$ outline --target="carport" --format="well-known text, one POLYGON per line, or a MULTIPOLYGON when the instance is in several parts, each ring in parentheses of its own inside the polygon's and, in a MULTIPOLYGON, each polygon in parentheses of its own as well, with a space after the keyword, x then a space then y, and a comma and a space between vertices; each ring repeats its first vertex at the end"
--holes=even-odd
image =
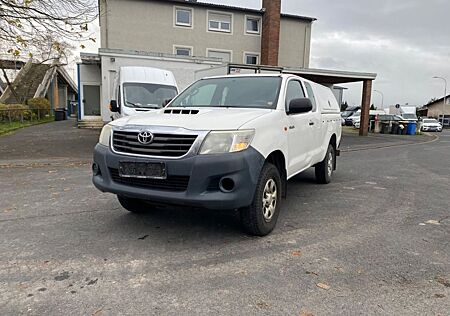
POLYGON ((372 86, 373 81, 377 78, 377 74, 373 73, 352 72, 321 69, 300 68, 265 66, 259 66, 236 64, 228 64, 228 73, 241 73, 241 70, 244 70, 257 73, 263 73, 278 72, 298 75, 306 79, 331 87, 338 84, 352 83, 357 82, 362 82, 363 85, 361 103, 361 123, 359 132, 360 136, 368 136, 369 120, 369 113, 371 104, 372 86))
POLYGON ((371 73, 365 73, 316 69, 305 69, 283 68, 283 73, 290 73, 298 75, 306 79, 331 87, 334 85, 347 83, 362 82, 363 86, 361 104, 361 123, 359 132, 360 136, 368 136, 369 120, 369 113, 371 104, 372 86, 373 80, 376 79, 377 74, 371 73))

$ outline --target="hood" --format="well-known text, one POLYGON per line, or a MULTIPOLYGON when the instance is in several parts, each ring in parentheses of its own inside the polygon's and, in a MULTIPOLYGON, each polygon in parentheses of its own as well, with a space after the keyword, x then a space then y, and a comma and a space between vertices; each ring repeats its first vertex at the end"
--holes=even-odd
POLYGON ((238 129, 243 125, 249 122, 273 111, 269 109, 215 108, 166 108, 164 109, 122 118, 111 123, 112 125, 117 126, 133 125, 150 126, 179 127, 194 130, 234 130, 238 129), (187 114, 180 114, 172 113, 172 111, 180 111, 187 112, 187 114))
POLYGON ((423 123, 423 126, 434 127, 441 127, 441 124, 439 123, 423 123))

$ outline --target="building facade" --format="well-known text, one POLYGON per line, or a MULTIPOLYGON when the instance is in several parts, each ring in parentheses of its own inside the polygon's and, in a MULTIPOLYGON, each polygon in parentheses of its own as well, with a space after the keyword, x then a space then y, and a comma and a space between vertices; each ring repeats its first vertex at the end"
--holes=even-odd
POLYGON ((193 0, 100 0, 100 13, 101 47, 107 49, 116 49, 133 50, 171 54, 182 56, 192 56, 218 58, 225 62, 248 64, 269 64, 305 68, 309 68, 311 36, 311 28, 314 18, 295 15, 281 14, 279 1, 263 0, 263 8, 259 10, 198 2, 193 0), (276 53, 275 58, 270 62, 264 61, 264 52, 270 54, 271 50, 276 53))
POLYGON ((442 120, 442 116, 444 113, 445 117, 444 124, 446 126, 450 126, 450 95, 448 95, 445 99, 446 101, 444 106, 444 98, 441 98, 428 104, 424 106, 425 112, 427 117, 432 117, 437 119, 442 120))

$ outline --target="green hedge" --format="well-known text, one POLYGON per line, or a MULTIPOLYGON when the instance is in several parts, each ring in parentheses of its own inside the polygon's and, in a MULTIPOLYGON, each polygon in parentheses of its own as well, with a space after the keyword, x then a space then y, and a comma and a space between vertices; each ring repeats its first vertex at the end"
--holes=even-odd
POLYGON ((0 120, 3 121, 10 121, 8 120, 15 121, 26 120, 30 120, 34 115, 27 105, 19 104, 0 104, 0 120))
POLYGON ((33 113, 42 117, 46 116, 50 114, 51 105, 49 101, 45 98, 33 98, 26 101, 30 109, 32 109, 33 113))
POLYGON ((0 121, 11 121, 32 120, 44 118, 51 115, 51 104, 47 99, 43 98, 32 98, 27 101, 27 105, 19 104, 0 104, 0 121))

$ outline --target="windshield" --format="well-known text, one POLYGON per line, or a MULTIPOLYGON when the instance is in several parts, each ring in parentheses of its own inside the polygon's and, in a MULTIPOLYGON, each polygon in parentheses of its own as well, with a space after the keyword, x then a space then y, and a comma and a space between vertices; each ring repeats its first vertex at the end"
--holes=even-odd
POLYGON ((408 113, 404 114, 401 116, 405 119, 417 119, 417 116, 414 114, 406 114, 408 113))
POLYGON ((277 102, 281 84, 281 77, 232 77, 228 78, 220 78, 204 79, 196 82, 179 95, 170 105, 170 107, 221 107, 244 108, 254 108, 275 109, 277 102))
POLYGON ((172 99, 177 95, 177 91, 176 87, 163 85, 143 83, 124 83, 123 87, 124 93, 124 102, 125 106, 129 107, 138 108, 145 108, 158 109, 164 106, 172 99))
POLYGON ((422 121, 425 123, 438 123, 438 121, 434 119, 426 119, 422 121))

